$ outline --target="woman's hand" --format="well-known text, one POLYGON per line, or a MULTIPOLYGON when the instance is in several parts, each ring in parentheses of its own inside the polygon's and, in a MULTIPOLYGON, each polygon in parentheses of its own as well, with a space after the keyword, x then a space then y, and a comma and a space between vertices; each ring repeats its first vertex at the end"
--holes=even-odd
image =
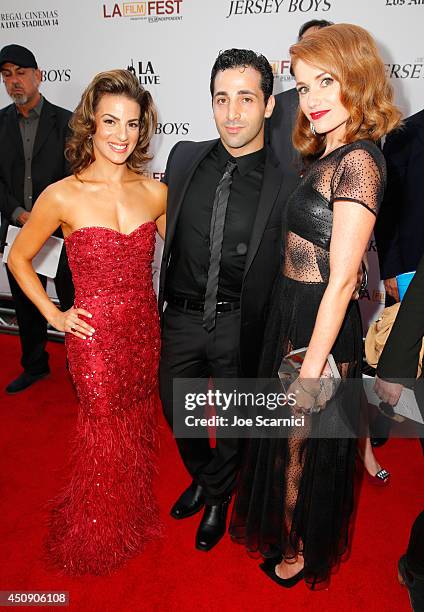
POLYGON ((377 375, 375 377, 374 391, 382 401, 391 405, 391 406, 395 406, 398 402, 401 395, 403 389, 403 385, 396 383, 394 383, 380 379, 377 375))
POLYGON ((296 398, 296 403, 293 407, 293 410, 298 414, 304 414, 309 415, 316 411, 315 407, 317 398, 320 393, 320 381, 318 380, 303 379, 299 377, 289 386, 288 394, 294 394, 296 398))
POLYGON ((333 377, 324 377, 320 379, 301 379, 299 376, 290 386, 289 393, 294 393, 296 397, 296 404, 293 409, 300 414, 310 414, 320 412, 333 397, 336 389, 333 377))
POLYGON ((49 321, 57 330, 72 334, 80 338, 85 340, 87 336, 92 336, 95 330, 95 329, 78 316, 81 315, 92 319, 92 314, 85 310, 80 308, 75 308, 73 307, 64 312, 58 311, 55 317, 49 321))
POLYGON ((313 379, 303 378, 301 375, 290 385, 289 392, 296 394, 296 405, 293 409, 300 414, 309 414, 318 412, 324 408, 327 403, 334 395, 336 388, 336 382, 328 362, 326 363, 319 379, 313 379))

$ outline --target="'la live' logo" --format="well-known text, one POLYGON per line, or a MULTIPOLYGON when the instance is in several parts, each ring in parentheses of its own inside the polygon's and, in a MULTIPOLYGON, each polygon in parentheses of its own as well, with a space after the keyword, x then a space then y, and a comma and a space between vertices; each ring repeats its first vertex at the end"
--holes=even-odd
POLYGON ((160 85, 160 77, 155 71, 153 65, 151 61, 139 61, 134 64, 133 58, 131 60, 131 64, 126 68, 136 76, 139 81, 140 85, 160 85))

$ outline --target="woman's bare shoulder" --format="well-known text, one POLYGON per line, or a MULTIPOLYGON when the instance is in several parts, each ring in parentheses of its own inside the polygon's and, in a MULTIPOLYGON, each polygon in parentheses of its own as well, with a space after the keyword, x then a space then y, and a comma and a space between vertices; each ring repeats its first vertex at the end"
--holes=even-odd
POLYGON ((167 191, 167 186, 164 184, 154 179, 147 177, 140 177, 140 183, 142 187, 150 192, 154 196, 159 198, 166 197, 167 191))
POLYGON ((76 194, 81 188, 82 183, 73 175, 72 175, 53 183, 46 188, 43 193, 44 196, 59 203, 63 203, 71 196, 76 194))

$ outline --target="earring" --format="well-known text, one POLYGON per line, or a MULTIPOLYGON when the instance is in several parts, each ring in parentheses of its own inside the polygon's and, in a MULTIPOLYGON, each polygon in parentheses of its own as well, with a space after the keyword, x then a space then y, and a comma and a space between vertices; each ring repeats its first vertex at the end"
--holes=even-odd
POLYGON ((314 125, 311 121, 310 124, 310 128, 313 135, 316 136, 316 130, 314 125))

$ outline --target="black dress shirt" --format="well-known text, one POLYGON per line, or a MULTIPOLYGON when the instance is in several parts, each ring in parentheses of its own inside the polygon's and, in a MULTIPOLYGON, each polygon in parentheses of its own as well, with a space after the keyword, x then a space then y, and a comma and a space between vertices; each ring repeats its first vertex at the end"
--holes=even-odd
POLYGON ((199 165, 187 190, 179 215, 171 252, 171 257, 166 279, 166 294, 204 301, 210 255, 209 247, 210 223, 216 188, 224 172, 226 164, 230 160, 236 163, 226 215, 222 249, 218 293, 218 301, 235 301, 240 299, 241 288, 247 252, 259 201, 265 163, 265 149, 233 159, 220 141, 199 165))
POLYGON ((26 211, 31 211, 33 204, 32 164, 32 158, 35 139, 38 128, 40 116, 43 105, 43 97, 40 95, 40 100, 36 106, 30 110, 28 116, 22 115, 17 108, 18 120, 22 139, 25 162, 24 187, 24 204, 25 208, 21 207, 17 207, 12 214, 12 220, 15 224, 19 215, 26 211))

